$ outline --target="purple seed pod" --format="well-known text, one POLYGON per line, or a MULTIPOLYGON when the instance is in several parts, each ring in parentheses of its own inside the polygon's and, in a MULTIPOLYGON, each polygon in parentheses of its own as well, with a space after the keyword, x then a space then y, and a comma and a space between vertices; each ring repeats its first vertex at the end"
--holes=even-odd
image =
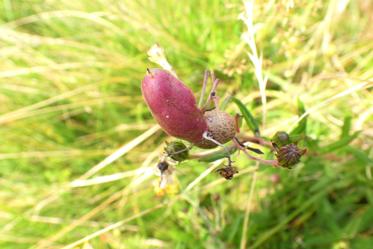
POLYGON ((196 100, 191 90, 184 85, 183 83, 168 72, 160 69, 151 69, 142 82, 142 93, 148 106, 150 109, 153 116, 165 132, 172 136, 194 143, 199 143, 203 138, 203 133, 208 129, 204 114, 196 105, 196 100))

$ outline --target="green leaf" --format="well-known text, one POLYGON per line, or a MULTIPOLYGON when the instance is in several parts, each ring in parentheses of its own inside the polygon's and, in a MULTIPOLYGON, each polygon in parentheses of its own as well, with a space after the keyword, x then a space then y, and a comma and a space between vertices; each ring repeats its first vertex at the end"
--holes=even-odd
POLYGON ((360 149, 350 146, 348 147, 347 148, 347 152, 353 155, 354 155, 355 159, 362 163, 364 166, 369 165, 373 165, 373 159, 371 159, 368 155, 368 153, 360 149))
POLYGON ((260 136, 260 133, 259 126, 256 120, 251 113, 247 108, 241 101, 234 97, 233 96, 232 100, 239 108, 246 122, 249 127, 253 132, 255 135, 256 136, 260 136))
POLYGON ((337 150, 346 146, 354 140, 360 133, 360 131, 354 133, 350 136, 346 136, 342 138, 338 141, 332 143, 322 148, 320 152, 323 153, 328 153, 337 150))
POLYGON ((326 153, 331 152, 344 147, 346 146, 354 140, 360 133, 360 131, 356 132, 351 135, 349 135, 351 128, 351 120, 352 120, 351 116, 346 116, 344 119, 344 123, 341 129, 341 133, 339 141, 337 141, 326 146, 321 149, 322 154, 323 153, 326 153))
MULTIPOLYGON (((296 127, 290 132, 290 136, 294 136, 304 134, 306 134, 307 121, 308 115, 301 120, 300 121, 296 127)), ((297 102, 298 108, 298 116, 302 116, 306 111, 306 110, 302 101, 298 98, 297 102)))
POLYGON ((352 120, 351 116, 346 116, 344 119, 344 124, 343 124, 340 138, 342 139, 344 137, 349 136, 350 131, 351 127, 351 120, 352 120))

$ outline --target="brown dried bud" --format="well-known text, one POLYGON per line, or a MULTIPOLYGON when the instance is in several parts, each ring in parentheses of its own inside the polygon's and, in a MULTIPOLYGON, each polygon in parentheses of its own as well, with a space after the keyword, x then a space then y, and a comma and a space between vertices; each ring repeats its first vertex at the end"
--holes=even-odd
POLYGON ((283 167, 288 168, 292 168, 295 164, 299 163, 301 156, 302 156, 306 153, 306 149, 300 149, 294 144, 289 144, 284 146, 276 148, 276 156, 280 166, 283 167))
POLYGON ((227 180, 231 180, 233 178, 234 174, 238 173, 238 171, 236 167, 229 166, 225 166, 225 167, 218 169, 217 170, 218 173, 227 180))

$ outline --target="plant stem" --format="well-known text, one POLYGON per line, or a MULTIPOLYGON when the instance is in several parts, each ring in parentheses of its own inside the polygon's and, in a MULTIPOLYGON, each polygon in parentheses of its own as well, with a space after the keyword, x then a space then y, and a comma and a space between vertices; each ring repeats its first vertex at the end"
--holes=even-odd
POLYGON ((278 161, 276 160, 268 160, 259 158, 251 155, 247 152, 246 148, 245 148, 238 143, 234 138, 233 140, 234 144, 238 147, 237 148, 244 152, 244 153, 248 158, 259 162, 263 164, 271 165, 276 167, 277 165, 278 167, 278 161))
POLYGON ((243 143, 246 142, 250 142, 258 144, 269 148, 273 150, 274 150, 274 148, 271 142, 264 139, 260 137, 255 137, 244 134, 237 134, 237 138, 239 138, 243 143))

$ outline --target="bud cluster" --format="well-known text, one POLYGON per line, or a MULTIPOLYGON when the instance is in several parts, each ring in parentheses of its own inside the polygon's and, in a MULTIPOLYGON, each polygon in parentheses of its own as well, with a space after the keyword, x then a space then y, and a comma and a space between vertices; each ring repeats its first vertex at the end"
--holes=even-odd
POLYGON ((272 139, 272 144, 275 150, 275 155, 277 159, 278 163, 279 166, 290 169, 298 163, 300 162, 301 157, 305 154, 307 150, 305 149, 300 149, 297 144, 296 142, 292 141, 291 137, 285 132, 281 131, 276 133, 272 139))

